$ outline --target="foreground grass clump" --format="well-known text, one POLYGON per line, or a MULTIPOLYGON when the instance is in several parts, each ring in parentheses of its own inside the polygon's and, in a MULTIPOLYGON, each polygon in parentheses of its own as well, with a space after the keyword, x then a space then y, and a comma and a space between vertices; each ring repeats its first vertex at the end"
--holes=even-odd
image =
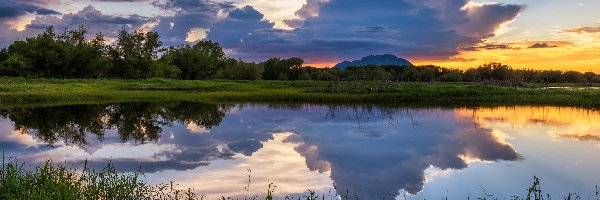
POLYGON ((16 161, 10 162, 6 162, 3 156, 0 172, 0 199, 101 199, 196 199, 195 194, 190 189, 184 190, 175 189, 173 183, 154 186, 150 186, 141 179, 142 172, 126 174, 117 173, 113 165, 109 164, 101 171, 97 172, 85 167, 80 173, 76 170, 70 169, 62 165, 56 165, 49 161, 42 166, 38 166, 33 170, 29 171, 25 169, 27 163, 20 163, 16 161))
POLYGON ((379 81, 344 81, 340 82, 322 81, 203 81, 160 79, 132 80, 106 79, 39 79, 17 78, 0 78, 0 104, 5 106, 21 104, 60 104, 147 101, 177 101, 222 102, 292 102, 315 103, 375 103, 453 105, 467 105, 471 106, 486 105, 540 105, 600 107, 600 85, 588 84, 534 84, 519 86, 507 86, 502 84, 486 83, 410 83, 379 81))

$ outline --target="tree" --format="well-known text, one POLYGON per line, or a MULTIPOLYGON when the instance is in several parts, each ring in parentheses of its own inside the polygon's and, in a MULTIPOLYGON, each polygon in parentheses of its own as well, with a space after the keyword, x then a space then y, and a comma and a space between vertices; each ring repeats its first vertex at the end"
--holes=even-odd
POLYGON ((462 80, 462 71, 460 70, 454 69, 456 70, 449 70, 439 77, 439 81, 444 82, 461 82, 462 80))
POLYGON ((264 69, 263 78, 266 80, 298 80, 301 74, 297 72, 299 72, 304 62, 301 58, 294 57, 287 59, 276 58, 272 58, 263 63, 264 69))
POLYGON ((500 63, 491 63, 483 65, 491 68, 490 74, 490 78, 494 80, 502 81, 510 79, 512 76, 512 68, 507 65, 504 65, 500 63))
POLYGON ((587 81, 583 74, 579 72, 573 71, 568 71, 563 73, 563 79, 565 82, 574 83, 580 83, 587 82, 587 81))
POLYGON ((157 32, 144 32, 140 30, 130 33, 124 30, 119 33, 119 35, 116 44, 110 48, 109 53, 112 63, 112 68, 111 73, 116 76, 124 78, 142 78, 157 77, 166 74, 171 74, 177 71, 174 67, 167 64, 158 62, 158 53, 162 44, 160 37, 157 32))
POLYGON ((246 63, 240 60, 230 59, 225 60, 222 65, 224 65, 219 70, 215 76, 215 78, 221 79, 238 80, 258 80, 262 78, 263 68, 261 65, 253 63, 246 63))
POLYGON ((168 60, 169 63, 177 67, 180 72, 178 78, 183 79, 203 79, 203 80, 212 78, 222 66, 226 58, 223 50, 218 43, 215 43, 211 41, 201 41, 192 46, 186 45, 170 48, 163 57, 164 60, 168 60))
POLYGON ((368 81, 379 80, 389 80, 390 76, 390 74, 381 67, 376 65, 371 65, 367 66, 354 66, 346 68, 347 74, 346 80, 364 80, 368 81))
POLYGON ((11 56, 6 60, 4 62, 0 63, 0 75, 7 76, 11 76, 24 77, 31 76, 32 68, 31 70, 31 65, 27 62, 25 58, 19 54, 16 54, 11 56))
POLYGON ((600 77, 599 75, 594 73, 595 72, 587 72, 583 74, 584 77, 586 81, 592 83, 596 83, 600 82, 600 77))
POLYGON ((8 57, 1 72, 6 75, 19 76, 46 77, 75 78, 74 77, 96 78, 102 76, 106 70, 107 62, 104 52, 105 48, 104 39, 101 33, 97 34, 92 40, 86 40, 87 30, 82 26, 77 29, 71 30, 66 29, 62 34, 57 34, 53 27, 49 27, 42 33, 36 37, 32 38, 28 38, 24 41, 15 41, 3 54, 8 57))
POLYGON ((9 58, 9 56, 8 49, 4 48, 0 49, 0 63, 1 63, 9 58))

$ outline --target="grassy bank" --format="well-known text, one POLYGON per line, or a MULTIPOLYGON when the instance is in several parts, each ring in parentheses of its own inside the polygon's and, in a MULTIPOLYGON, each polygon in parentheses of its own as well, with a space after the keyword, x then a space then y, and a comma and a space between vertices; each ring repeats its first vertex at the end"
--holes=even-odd
POLYGON ((568 84, 536 84, 519 87, 505 87, 498 84, 468 83, 407 83, 385 82, 329 82, 307 81, 192 81, 161 79, 133 80, 54 79, 0 78, 0 103, 4 105, 31 104, 51 104, 92 103, 134 101, 177 101, 181 100, 211 102, 294 102, 317 103, 381 103, 410 104, 419 103, 439 105, 539 105, 578 106, 596 107, 600 106, 600 90, 591 88, 598 85, 568 84), (580 89, 567 89, 554 87, 577 87, 580 89))

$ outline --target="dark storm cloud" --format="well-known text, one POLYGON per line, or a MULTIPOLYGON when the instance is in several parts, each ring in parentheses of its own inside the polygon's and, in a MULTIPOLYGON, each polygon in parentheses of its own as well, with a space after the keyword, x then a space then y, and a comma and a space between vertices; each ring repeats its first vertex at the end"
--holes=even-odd
POLYGON ((25 3, 28 1, 5 0, 0 1, 0 23, 2 20, 11 19, 28 14, 28 13, 32 14, 43 15, 51 15, 60 14, 59 12, 28 3, 25 3))
POLYGON ((285 21, 296 29, 288 31, 264 31, 275 29, 273 24, 265 20, 253 7, 246 7, 235 10, 224 20, 216 23, 209 32, 208 39, 220 42, 224 47, 232 50, 234 57, 256 60, 262 60, 272 57, 280 57, 301 56, 307 58, 309 62, 353 58, 371 54, 381 54, 388 53, 415 58, 445 59, 457 54, 462 45, 472 46, 494 35, 494 31, 502 24, 514 19, 524 8, 524 6, 499 4, 471 4, 466 0, 426 1, 404 0, 386 0, 374 2, 359 0, 333 0, 327 1, 315 0, 307 2, 296 14, 302 19, 285 21), (236 16, 239 12, 255 14, 247 16, 236 16), (370 41, 372 45, 363 45, 370 41))

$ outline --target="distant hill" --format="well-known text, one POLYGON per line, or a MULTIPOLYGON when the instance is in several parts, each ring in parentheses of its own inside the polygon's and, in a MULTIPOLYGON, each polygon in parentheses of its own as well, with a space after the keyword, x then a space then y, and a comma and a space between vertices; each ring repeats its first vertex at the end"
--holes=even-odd
POLYGON ((382 55, 371 55, 363 58, 359 60, 351 61, 345 61, 338 64, 334 67, 344 70, 352 66, 357 66, 380 65, 403 65, 412 66, 413 64, 407 60, 396 56, 391 54, 386 54, 382 55))

